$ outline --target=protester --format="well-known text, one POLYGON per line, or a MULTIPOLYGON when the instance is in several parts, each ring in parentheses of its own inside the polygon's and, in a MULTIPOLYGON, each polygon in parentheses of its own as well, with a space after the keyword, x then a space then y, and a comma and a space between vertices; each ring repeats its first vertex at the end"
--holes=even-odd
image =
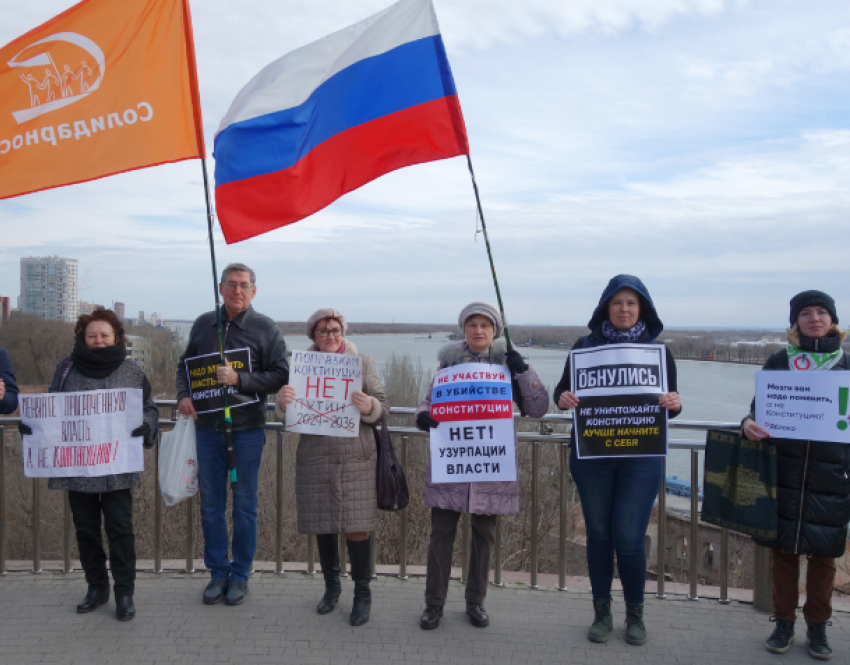
MULTIPOLYGON (((483 605, 487 589, 491 553, 497 516, 517 513, 519 509, 519 486, 517 481, 503 481, 433 484, 430 462, 426 474, 425 503, 432 507, 431 530, 427 563, 425 598, 426 607, 420 619, 420 626, 427 630, 438 628, 441 619, 450 583, 452 553, 459 519, 462 513, 470 513, 472 533, 468 577, 465 593, 467 614, 472 625, 483 628, 489 625, 489 617, 483 605)), ((458 321, 465 340, 458 343, 450 343, 441 349, 438 356, 440 369, 464 363, 484 363, 507 366, 511 372, 514 388, 514 398, 526 415, 539 418, 547 412, 548 393, 534 370, 526 364, 521 355, 514 349, 508 350, 501 338, 503 322, 497 309, 489 303, 473 302, 462 309, 458 321)), ((430 415, 433 379, 428 392, 416 411, 416 426, 423 431, 428 431, 441 425, 430 415)))
MULTIPOLYGON (((774 446, 777 457, 778 534, 776 540, 756 542, 771 549, 771 574, 775 629, 766 642, 766 648, 773 653, 785 653, 793 642, 798 598, 800 555, 807 556, 806 599, 802 612, 807 625, 807 646, 812 657, 825 660, 831 658, 832 652, 826 636, 826 628, 832 612, 831 602, 836 571, 835 558, 844 555, 850 516, 850 446, 841 443, 794 440, 773 437, 755 422, 755 399, 742 424, 742 434, 752 441, 764 440, 774 446)), ((839 321, 833 298, 821 291, 811 290, 796 294, 790 301, 790 327, 785 334, 790 346, 771 355, 763 365, 764 370, 789 371, 848 371, 850 363, 841 346, 847 334, 837 326, 839 321)))
MULTIPOLYGON (((193 324, 186 349, 178 363, 176 376, 178 405, 181 414, 195 417, 205 565, 211 572, 211 580, 202 594, 205 605, 223 602, 229 605, 242 604, 249 592, 248 581, 256 548, 257 526, 257 480, 265 439, 264 429, 267 394, 276 392, 289 380, 285 341, 279 327, 272 319, 255 311, 251 303, 257 292, 255 272, 242 263, 232 263, 223 270, 219 289, 224 301, 221 315, 225 350, 248 349, 249 361, 237 371, 228 364, 217 368, 216 377, 219 386, 233 386, 237 391, 230 394, 230 411, 232 418, 232 439, 238 479, 233 494, 233 515, 232 562, 228 554, 230 547, 226 515, 228 479, 223 410, 196 413, 186 371, 186 359, 220 352, 216 311, 204 313, 193 324)), ((219 361, 211 357, 210 365, 219 361)))
POLYGON ((0 347, 0 414, 9 414, 13 412, 17 409, 17 400, 18 390, 10 360, 6 351, 0 347))
MULTIPOLYGON (((577 457, 575 432, 573 428, 570 469, 579 493, 587 534, 586 551, 595 615, 587 637, 592 642, 607 642, 613 628, 611 587, 613 579, 615 554, 626 605, 626 642, 636 645, 644 644, 648 640, 643 618, 646 569, 645 535, 654 502, 660 488, 663 474, 662 457, 622 457, 583 459, 577 457)), ((639 278, 628 275, 618 275, 610 280, 588 324, 590 334, 577 340, 573 348, 577 349, 622 343, 654 344, 663 327, 648 291, 639 278)), ((681 410, 675 362, 668 348, 666 354, 668 392, 659 398, 660 406, 667 409, 669 417, 676 417, 681 410)), ((580 401, 571 390, 571 363, 569 355, 564 372, 554 394, 555 405, 564 410, 576 408, 580 401)))
MULTIPOLYGON (((296 492, 299 533, 316 535, 321 566, 325 582, 325 592, 317 607, 318 614, 328 614, 334 609, 341 591, 338 534, 345 534, 347 550, 351 564, 351 577, 355 584, 350 622, 352 626, 360 626, 368 622, 371 606, 370 577, 370 546, 369 533, 379 527, 376 485, 377 450, 373 426, 380 422, 383 410, 388 408, 386 398, 371 357, 360 353, 352 342, 344 337, 347 327, 345 317, 336 309, 324 308, 316 311, 307 322, 307 335, 313 342, 308 351, 359 356, 362 364, 362 390, 352 391, 351 401, 361 414, 358 437, 341 437, 305 434, 300 435, 296 459, 296 492)), ((286 385, 278 392, 277 413, 281 420, 285 420, 285 405, 305 396, 297 395, 294 386, 286 385)))
MULTIPOLYGON (((80 558, 88 585, 88 592, 77 608, 78 613, 90 613, 109 600, 109 581, 101 533, 101 513, 108 540, 110 568, 114 582, 117 618, 121 621, 131 621, 135 615, 133 596, 136 573, 135 538, 133 528, 132 490, 140 487, 140 474, 136 472, 105 476, 49 478, 49 489, 67 490, 76 533, 80 558)), ((141 389, 143 393, 143 423, 131 432, 133 437, 143 437, 144 448, 152 448, 158 433, 158 409, 151 396, 151 386, 141 367, 127 356, 125 332, 122 323, 113 311, 98 307, 90 314, 80 315, 75 326, 75 343, 72 353, 58 364, 48 392, 74 392, 123 388, 141 389)), ((22 434, 31 435, 33 430, 22 423, 19 427, 22 434)))

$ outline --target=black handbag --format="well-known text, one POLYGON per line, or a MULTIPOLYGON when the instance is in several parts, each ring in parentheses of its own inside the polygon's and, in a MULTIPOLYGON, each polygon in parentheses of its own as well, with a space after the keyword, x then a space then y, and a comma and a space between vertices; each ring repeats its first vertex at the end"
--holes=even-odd
POLYGON ((393 511, 405 508, 409 502, 409 490, 404 471, 399 463, 389 432, 386 411, 382 409, 381 428, 373 427, 378 454, 376 479, 377 493, 377 504, 379 509, 393 511))

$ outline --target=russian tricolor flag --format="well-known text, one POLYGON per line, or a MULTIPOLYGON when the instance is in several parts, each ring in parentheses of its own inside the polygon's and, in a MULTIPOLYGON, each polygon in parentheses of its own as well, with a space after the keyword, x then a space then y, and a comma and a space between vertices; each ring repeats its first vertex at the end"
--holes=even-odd
POLYGON ((217 214, 227 243, 237 242, 305 218, 323 208, 341 196, 386 173, 409 165, 469 154, 465 123, 431 0, 401 0, 389 8, 365 20, 290 53, 264 68, 239 93, 222 121, 214 141, 217 214))

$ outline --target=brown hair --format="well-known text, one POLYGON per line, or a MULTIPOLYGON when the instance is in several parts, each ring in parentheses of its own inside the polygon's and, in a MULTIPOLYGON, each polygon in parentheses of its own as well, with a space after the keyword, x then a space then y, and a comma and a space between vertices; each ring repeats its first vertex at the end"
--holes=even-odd
POLYGON ((80 337, 84 337, 86 329, 91 322, 96 321, 104 321, 111 325, 115 334, 115 343, 118 344, 126 343, 127 339, 123 325, 118 317, 112 310, 101 307, 96 307, 91 314, 84 314, 80 315, 75 325, 75 336, 80 337))

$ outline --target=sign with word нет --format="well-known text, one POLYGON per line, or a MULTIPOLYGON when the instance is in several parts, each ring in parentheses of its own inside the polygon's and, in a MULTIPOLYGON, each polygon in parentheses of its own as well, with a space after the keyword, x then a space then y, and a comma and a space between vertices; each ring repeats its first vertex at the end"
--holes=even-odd
MULTIPOLYGON (((217 370, 220 365, 220 354, 212 353, 185 359, 185 364, 192 402, 197 413, 206 413, 224 410, 224 397, 222 389, 217 380, 217 370)), ((252 371, 250 349, 245 348, 224 351, 227 361, 233 370, 239 373, 252 371)), ((257 393, 242 393, 234 386, 227 386, 229 407, 234 408, 257 402, 261 399, 257 393)))
POLYGON ((577 442, 577 457, 584 458, 662 456, 667 454, 667 410, 659 406, 659 397, 667 392, 666 350, 663 345, 633 344, 615 344, 584 349, 573 349, 570 356, 571 374, 571 387, 580 401, 573 413, 577 442))
POLYGON ((757 423, 773 437, 791 439, 797 439, 850 444, 850 413, 847 408, 850 395, 850 372, 838 371, 790 372, 760 371, 756 373, 755 415, 757 423))
POLYGON ((500 365, 469 363, 442 369, 436 373, 431 398, 431 416, 441 424, 430 430, 430 454, 432 482, 437 484, 457 482, 516 481, 515 435, 510 370, 500 365))
POLYGON ((291 432, 342 437, 359 437, 360 411, 353 405, 351 397, 353 392, 362 389, 362 359, 357 355, 314 352, 310 351, 293 351, 288 384, 295 388, 296 400, 286 406, 286 429, 291 432))
POLYGON ((132 437, 131 432, 143 424, 142 389, 119 388, 108 390, 19 395, 20 420, 32 429, 33 434, 23 436, 23 462, 25 477, 94 477, 143 471, 143 437, 132 437))

